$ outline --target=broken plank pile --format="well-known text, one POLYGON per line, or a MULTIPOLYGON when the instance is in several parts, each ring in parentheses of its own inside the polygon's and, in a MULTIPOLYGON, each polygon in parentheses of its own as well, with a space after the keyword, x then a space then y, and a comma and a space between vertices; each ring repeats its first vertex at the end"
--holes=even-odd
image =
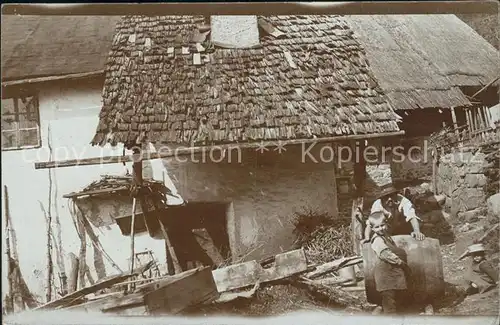
POLYGON ((106 313, 117 315, 140 315, 177 314, 190 306, 204 303, 215 300, 219 297, 210 269, 205 267, 190 270, 171 276, 155 279, 151 282, 137 286, 134 291, 128 292, 113 290, 114 287, 125 285, 127 280, 143 272, 145 267, 136 269, 132 274, 128 272, 110 277, 95 284, 72 293, 60 299, 52 301, 36 309, 56 309, 88 311, 106 313), (106 293, 92 296, 90 295, 107 289, 106 293))
POLYGON ((237 300, 253 298, 258 290, 264 286, 281 283, 308 289, 316 295, 342 306, 367 310, 372 307, 348 291, 350 289, 340 287, 342 281, 328 281, 332 278, 320 279, 324 275, 361 263, 362 259, 357 256, 339 259, 317 266, 308 265, 304 249, 299 249, 280 254, 260 262, 254 260, 212 270, 208 267, 200 267, 173 275, 165 275, 150 279, 132 280, 151 265, 142 266, 131 272, 126 272, 103 279, 97 283, 69 294, 60 299, 52 301, 35 309, 56 309, 90 311, 120 315, 158 315, 163 314, 174 315, 204 306, 229 303, 237 300), (123 291, 131 283, 137 284, 133 290, 123 291))
POLYGON ((338 277, 332 282, 331 278, 323 279, 318 278, 346 267, 351 267, 362 262, 362 258, 357 256, 335 260, 318 266, 308 265, 304 250, 299 249, 274 256, 274 264, 267 268, 262 267, 263 262, 251 261, 214 270, 213 273, 217 288, 221 295, 215 303, 226 303, 238 299, 248 299, 253 297, 258 289, 264 286, 281 281, 298 287, 307 289, 317 296, 343 306, 357 308, 363 310, 369 310, 374 307, 348 291, 364 290, 364 285, 356 287, 342 288, 341 284, 348 281, 338 277), (251 287, 249 291, 235 291, 251 287))

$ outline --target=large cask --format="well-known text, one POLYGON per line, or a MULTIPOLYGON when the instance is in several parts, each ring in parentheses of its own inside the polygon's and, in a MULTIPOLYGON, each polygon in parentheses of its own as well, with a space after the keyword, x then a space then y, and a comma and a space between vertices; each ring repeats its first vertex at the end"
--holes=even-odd
MULTIPOLYGON (((407 261, 412 271, 409 281, 412 296, 418 301, 422 301, 426 299, 433 299, 444 294, 445 287, 442 260, 440 249, 439 240, 429 237, 422 241, 417 241, 409 235, 399 235, 392 237, 398 247, 404 249, 407 255, 407 261)), ((374 278, 374 267, 378 258, 375 253, 371 248, 369 243, 363 244, 363 261, 366 293, 368 302, 381 305, 380 296, 376 290, 374 278)))

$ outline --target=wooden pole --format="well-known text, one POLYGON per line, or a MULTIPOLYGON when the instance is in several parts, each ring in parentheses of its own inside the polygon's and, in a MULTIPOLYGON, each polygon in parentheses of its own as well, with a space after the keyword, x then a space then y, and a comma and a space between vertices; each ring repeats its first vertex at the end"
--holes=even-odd
POLYGON ((456 116, 455 109, 454 107, 451 107, 451 111, 453 124, 456 137, 457 137, 457 141, 459 141, 459 146, 462 146, 462 143, 461 143, 459 134, 457 120, 456 116))
POLYGON ((5 224, 6 230, 5 228, 6 254, 8 263, 7 264, 8 288, 8 292, 6 304, 6 308, 9 313, 13 310, 13 289, 12 276, 11 278, 12 272, 11 262, 12 256, 11 257, 10 234, 10 216, 8 190, 7 185, 4 185, 4 195, 5 217, 5 224))
POLYGON ((95 280, 94 280, 90 271, 90 269, 88 265, 89 264, 85 264, 85 273, 86 277, 89 282, 90 286, 93 286, 95 284, 95 280))
POLYGON ((484 106, 483 105, 482 110, 484 118, 486 124, 485 127, 489 127, 490 125, 490 118, 488 112, 488 107, 484 106))
POLYGON ((68 283, 68 293, 71 293, 77 290, 78 284, 79 261, 76 255, 72 253, 69 253, 70 262, 71 264, 70 271, 70 275, 68 283))
MULTIPOLYGON (((339 216, 339 206, 338 208, 339 202, 338 197, 339 195, 337 183, 337 171, 340 171, 340 167, 336 164, 335 160, 332 167, 332 176, 334 181, 333 186, 333 195, 332 199, 333 211, 335 217, 338 218, 339 216)), ((334 153, 338 153, 338 145, 335 143, 331 144, 334 153)))
MULTIPOLYGON (((215 149, 228 150, 230 155, 230 150, 237 149, 259 148, 261 145, 268 146, 272 146, 276 144, 272 141, 261 142, 224 145, 213 147, 209 146, 199 147, 180 148, 172 150, 162 150, 158 153, 145 152, 141 160, 159 159, 171 157, 183 156, 208 152, 215 149)), ((56 161, 39 162, 35 163, 35 169, 39 169, 65 167, 92 165, 108 164, 130 162, 136 161, 137 157, 133 154, 131 155, 110 156, 79 159, 75 159, 56 161)), ((317 139, 304 139, 283 141, 283 145, 292 145, 318 143, 322 143, 352 140, 360 140, 374 138, 399 136, 404 135, 404 131, 397 131, 395 132, 386 132, 369 134, 337 136, 333 137, 328 137, 317 139)))
POLYGON ((438 153, 437 148, 433 148, 432 153, 433 162, 432 165, 432 185, 434 194, 436 195, 438 194, 437 179, 438 164, 437 155, 438 153))
POLYGON ((84 224, 84 217, 81 212, 77 211, 76 215, 77 219, 78 232, 80 236, 80 247, 79 254, 78 283, 80 289, 84 288, 86 284, 85 277, 85 269, 84 267, 86 263, 87 251, 87 233, 84 224))
POLYGON ((468 108, 464 110, 466 117, 466 121, 468 128, 469 134, 473 133, 472 132, 472 128, 470 115, 470 111, 468 108))
POLYGON ((364 152, 366 147, 364 141, 360 141, 358 148, 355 152, 356 154, 354 158, 354 180, 355 190, 351 213, 351 228, 352 233, 351 238, 354 254, 359 255, 361 251, 360 242, 364 235, 364 229, 362 221, 362 214, 364 202, 364 195, 366 179, 366 162, 364 158, 364 152))
MULTIPOLYGON (((49 187, 48 189, 49 193, 48 197, 47 218, 47 268, 46 301, 49 302, 52 300, 53 274, 54 270, 53 271, 52 248, 52 216, 51 212, 52 204, 52 174, 50 170, 48 176, 49 183, 49 187)), ((52 160, 52 149, 50 139, 50 124, 48 130, 48 138, 49 156, 52 160)))
POLYGON ((133 199, 132 209, 131 224, 131 230, 130 237, 131 235, 130 252, 130 269, 131 275, 133 275, 135 254, 135 224, 136 204, 137 200, 135 196, 133 199))

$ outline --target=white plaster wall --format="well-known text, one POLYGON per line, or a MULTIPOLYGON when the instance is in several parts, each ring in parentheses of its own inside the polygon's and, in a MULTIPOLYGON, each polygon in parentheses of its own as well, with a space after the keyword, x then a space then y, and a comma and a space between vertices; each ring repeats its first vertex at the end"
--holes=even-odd
MULTIPOLYGON (((289 250, 294 240, 292 220, 295 214, 307 209, 319 213, 327 213, 334 217, 336 216, 336 208, 334 163, 325 155, 322 163, 320 153, 322 145, 318 144, 314 146, 310 156, 303 160, 301 146, 287 146, 287 151, 280 154, 271 147, 263 154, 256 153, 253 149, 241 151, 241 160, 238 162, 238 155, 235 150, 229 163, 229 157, 218 162, 213 162, 210 156, 181 157, 164 160, 170 175, 184 199, 195 201, 232 201, 236 223, 234 255, 245 256, 246 260, 257 259, 289 250)), ((219 160, 219 153, 213 153, 214 160, 219 160)))
MULTIPOLYGON (((57 159, 70 159, 122 154, 122 147, 113 150, 109 148, 93 147, 89 145, 97 125, 100 106, 102 83, 90 84, 81 82, 72 84, 64 83, 46 85, 40 89, 39 100, 40 104, 42 148, 36 149, 2 152, 2 185, 8 185, 11 218, 16 231, 19 257, 21 270, 30 289, 45 300, 45 286, 47 258, 47 247, 46 224, 38 200, 48 209, 49 183, 49 169, 34 170, 34 162, 49 160, 48 137, 49 125, 52 136, 52 146, 57 159)), ((120 164, 108 164, 106 165, 70 167, 53 169, 53 187, 57 187, 58 197, 54 200, 56 204, 52 209, 53 218, 56 206, 59 211, 62 228, 62 238, 65 258, 71 251, 78 256, 80 243, 68 209, 68 200, 61 197, 65 194, 80 190, 91 182, 99 179, 101 174, 122 174, 125 168, 120 164)), ((123 270, 128 269, 129 245, 129 238, 121 235, 118 228, 115 224, 110 230, 102 229, 97 234, 108 253, 123 270)), ((142 236, 136 239, 136 250, 153 249, 160 261, 164 262, 164 241, 154 240, 147 236, 142 236)), ((93 268, 93 249, 87 239, 87 263, 93 268)), ((7 283, 6 272, 2 274, 2 293, 6 293, 7 283)), ((107 268, 108 274, 118 272, 108 264, 107 268)), ((6 270, 6 256, 2 253, 2 263, 6 270)), ((4 220, 2 216, 2 233, 4 233, 4 220)), ((66 272, 69 273, 69 264, 66 262, 66 272)))
POLYGON ((491 116, 491 121, 493 124, 496 123, 500 123, 500 104, 498 104, 494 106, 489 108, 491 116))

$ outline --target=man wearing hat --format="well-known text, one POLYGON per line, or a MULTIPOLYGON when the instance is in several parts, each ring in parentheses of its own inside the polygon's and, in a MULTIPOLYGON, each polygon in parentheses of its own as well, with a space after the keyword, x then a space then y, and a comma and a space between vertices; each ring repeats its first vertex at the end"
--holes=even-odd
MULTIPOLYGON (((409 234, 414 238, 418 240, 425 240, 425 235, 420 230, 419 220, 420 222, 421 220, 416 214, 413 204, 409 199, 398 193, 398 191, 394 186, 390 185, 383 189, 376 199, 371 208, 371 213, 379 212, 383 212, 387 219, 390 236, 397 235, 404 235, 409 234)), ((363 242, 367 242, 371 237, 371 228, 368 222, 365 231, 365 237, 363 242)))
POLYGON ((468 247, 466 251, 459 257, 459 260, 469 256, 471 257, 471 263, 465 275, 465 293, 468 295, 476 293, 482 293, 492 288, 498 284, 499 278, 498 272, 491 261, 488 261, 485 256, 485 247, 479 242, 468 247))

